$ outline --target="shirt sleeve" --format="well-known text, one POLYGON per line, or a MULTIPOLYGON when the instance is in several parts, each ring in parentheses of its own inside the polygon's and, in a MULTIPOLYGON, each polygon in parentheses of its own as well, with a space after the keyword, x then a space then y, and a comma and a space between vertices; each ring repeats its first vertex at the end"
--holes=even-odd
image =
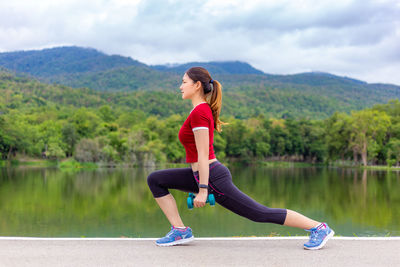
POLYGON ((192 115, 191 121, 191 125, 192 131, 200 130, 201 129, 209 129, 210 121, 210 119, 205 112, 198 112, 201 110, 195 110, 192 115))

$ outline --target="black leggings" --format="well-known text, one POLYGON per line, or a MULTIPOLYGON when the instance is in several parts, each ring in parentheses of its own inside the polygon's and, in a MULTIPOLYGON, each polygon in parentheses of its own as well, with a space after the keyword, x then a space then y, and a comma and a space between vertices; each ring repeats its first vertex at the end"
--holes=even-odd
MULTIPOLYGON (((260 204, 242 192, 233 184, 231 174, 228 168, 216 160, 209 165, 209 193, 214 194, 217 203, 237 214, 256 222, 263 222, 274 223, 283 225, 286 218, 287 213, 286 209, 269 208, 260 204)), ((168 189, 177 189, 186 192, 198 193, 198 187, 199 175, 198 171, 194 172, 190 168, 179 168, 160 170, 155 171, 150 174, 147 179, 148 184, 153 195, 156 198, 162 197, 169 194, 168 189)))

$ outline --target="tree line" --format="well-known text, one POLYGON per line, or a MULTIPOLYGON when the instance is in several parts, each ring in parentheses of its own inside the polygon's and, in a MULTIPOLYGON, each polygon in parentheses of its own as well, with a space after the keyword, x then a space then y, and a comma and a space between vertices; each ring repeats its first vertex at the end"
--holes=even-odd
MULTIPOLYGON (((178 139, 178 132, 188 114, 174 114, 164 118, 158 115, 149 115, 139 109, 114 109, 109 105, 104 104, 99 107, 74 107, 70 105, 47 105, 24 109, 9 107, 0 116, 0 155, 5 161, 23 155, 40 158, 61 159, 71 157, 80 162, 100 162, 108 164, 125 163, 135 165, 168 162, 183 163, 185 159, 185 151, 178 139)), ((291 118, 281 119, 271 118, 262 114, 246 119, 238 119, 231 116, 222 116, 221 120, 228 123, 221 133, 214 132, 214 148, 218 159, 239 161, 247 163, 266 160, 285 160, 328 163, 338 161, 347 161, 353 164, 374 165, 400 165, 400 101, 396 99, 369 109, 354 111, 349 114, 337 112, 325 120, 297 119, 291 118)), ((2 101, 0 108, 13 103, 2 101)))

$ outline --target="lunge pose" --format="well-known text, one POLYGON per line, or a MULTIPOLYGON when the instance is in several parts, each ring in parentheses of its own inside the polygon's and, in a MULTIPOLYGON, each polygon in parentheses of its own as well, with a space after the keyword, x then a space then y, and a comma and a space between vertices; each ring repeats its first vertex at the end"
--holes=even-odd
POLYGON ((181 128, 178 135, 179 139, 186 151, 186 162, 192 165, 187 168, 177 168, 153 171, 148 177, 147 181, 153 196, 171 224, 171 230, 166 236, 157 240, 156 244, 160 246, 170 246, 189 242, 194 239, 191 228, 184 225, 180 217, 175 200, 167 189, 176 189, 187 192, 197 193, 194 202, 194 207, 204 207, 209 192, 213 194, 217 203, 237 214, 256 222, 272 223, 300 228, 310 232, 310 240, 304 244, 304 249, 318 249, 323 247, 329 238, 333 236, 334 232, 326 223, 315 221, 289 209, 269 208, 257 202, 242 192, 233 184, 231 174, 228 168, 216 159, 213 147, 213 139, 214 129, 220 132, 222 123, 219 118, 222 101, 222 95, 221 84, 217 81, 212 79, 208 71, 200 67, 192 67, 184 74, 180 88, 182 95, 182 99, 191 99, 193 108, 181 128))

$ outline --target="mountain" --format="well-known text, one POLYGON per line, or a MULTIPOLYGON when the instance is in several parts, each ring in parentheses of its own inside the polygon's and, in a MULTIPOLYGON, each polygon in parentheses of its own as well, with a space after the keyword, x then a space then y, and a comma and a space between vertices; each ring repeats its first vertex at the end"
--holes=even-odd
POLYGON ((110 92, 120 91, 153 90, 163 90, 178 87, 179 77, 176 75, 172 75, 168 73, 157 71, 146 66, 129 66, 131 67, 118 68, 93 72, 76 73, 65 75, 58 75, 49 77, 42 81, 66 85, 77 88, 84 87, 91 88, 100 91, 112 91, 110 92))
POLYGON ((215 74, 264 74, 263 72, 254 68, 249 64, 244 62, 236 61, 227 61, 223 62, 192 62, 183 64, 163 65, 154 65, 149 67, 160 71, 164 71, 176 73, 180 74, 185 73, 185 71, 192 67, 201 66, 207 69, 210 73, 215 74))
POLYGON ((202 66, 210 70, 213 79, 220 81, 223 86, 224 98, 223 113, 239 118, 246 118, 260 114, 276 117, 294 117, 325 118, 331 115, 336 111, 345 112, 367 108, 379 103, 386 103, 391 99, 400 98, 400 86, 385 84, 371 84, 347 77, 343 77, 321 72, 313 72, 290 75, 272 75, 263 73, 246 63, 237 61, 227 62, 194 62, 183 64, 149 66, 133 59, 116 55, 107 55, 94 49, 77 47, 59 47, 45 50, 0 53, 0 68, 6 68, 20 76, 24 75, 49 84, 60 84, 75 88, 86 88, 107 93, 107 98, 119 104, 129 102, 129 108, 138 108, 146 110, 151 114, 162 114, 166 111, 160 106, 180 105, 180 96, 179 87, 183 72, 192 66, 202 66), (156 92, 157 96, 154 100, 152 96, 156 92), (153 101, 150 106, 148 98, 153 101), (143 106, 141 102, 149 104, 143 106), (164 100, 158 97, 162 95, 164 100))
POLYGON ((117 68, 132 66, 146 66, 146 65, 130 58, 117 55, 112 55, 110 56, 91 48, 84 48, 73 46, 69 47, 59 47, 41 50, 21 51, 0 53, 0 66, 16 72, 26 73, 36 77, 45 78, 60 75, 64 75, 81 73, 102 71, 117 68))
POLYGON ((163 118, 176 114, 186 114, 191 108, 191 103, 184 101, 174 93, 170 92, 139 91, 123 92, 103 92, 87 88, 74 88, 63 85, 44 83, 28 77, 20 77, 5 71, 0 71, 0 114, 7 113, 12 110, 18 114, 30 113, 34 110, 44 113, 44 117, 50 117, 55 115, 48 111, 53 109, 70 111, 71 109, 85 107, 83 108, 97 109, 104 105, 110 106, 114 112, 125 112, 129 113, 135 110, 139 111, 147 116, 152 115, 157 115, 163 118))
POLYGON ((366 85, 366 82, 350 78, 337 76, 329 73, 321 72, 308 72, 306 73, 302 73, 290 75, 276 75, 276 78, 281 82, 295 84, 303 84, 317 86, 326 86, 331 84, 338 85, 346 85, 344 86, 353 85, 366 85))

